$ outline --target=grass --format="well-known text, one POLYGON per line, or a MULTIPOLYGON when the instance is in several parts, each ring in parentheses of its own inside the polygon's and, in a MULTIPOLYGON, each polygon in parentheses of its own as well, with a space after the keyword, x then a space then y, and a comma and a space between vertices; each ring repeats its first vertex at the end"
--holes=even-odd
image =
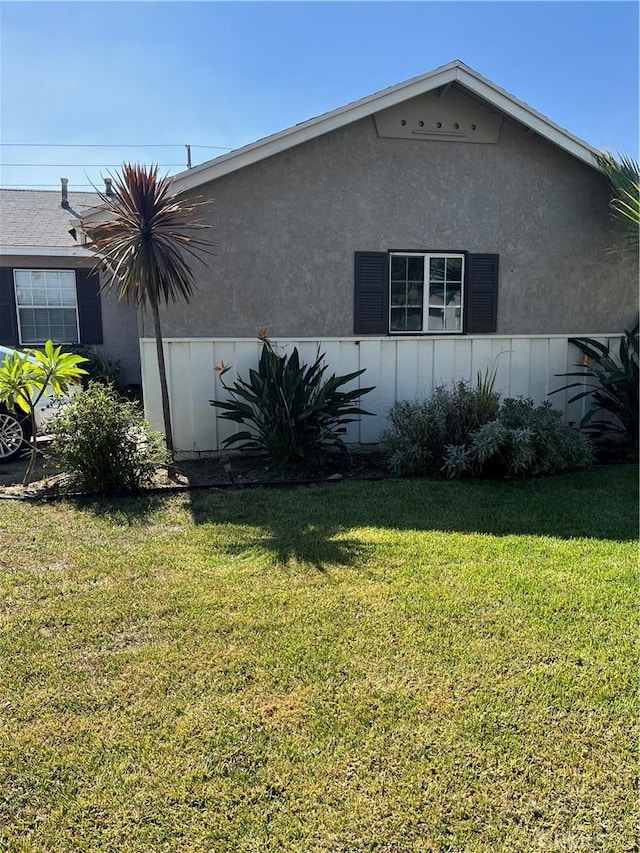
POLYGON ((610 469, 531 482, 474 484, 398 481, 313 487, 289 491, 195 492, 179 496, 45 505, 0 503, 0 575, 2 606, 0 645, 0 849, 13 853, 299 851, 338 853, 426 851, 635 851, 633 769, 636 741, 637 489, 633 470, 610 469))

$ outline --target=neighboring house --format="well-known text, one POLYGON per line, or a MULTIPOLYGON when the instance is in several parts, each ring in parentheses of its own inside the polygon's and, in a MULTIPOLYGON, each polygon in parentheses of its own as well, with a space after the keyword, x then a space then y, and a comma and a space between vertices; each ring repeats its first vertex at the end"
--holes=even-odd
POLYGON ((89 276, 96 258, 81 246, 81 219, 85 212, 99 204, 98 194, 85 192, 68 192, 64 180, 61 191, 0 190, 0 344, 11 347, 37 347, 49 338, 60 344, 81 344, 90 346, 102 358, 120 362, 120 380, 132 384, 140 383, 139 335, 135 308, 119 302, 114 294, 107 294, 99 290, 99 276, 89 276))
MULTIPOLYGON (((261 326, 278 342, 299 343, 308 358, 320 342, 333 370, 345 373, 366 366, 363 384, 378 386, 365 403, 381 417, 365 419, 350 435, 354 440, 377 441, 393 400, 427 393, 434 383, 462 377, 474 380, 476 371, 497 364, 499 390, 543 400, 571 359, 567 338, 582 334, 606 336, 620 332, 637 310, 637 272, 635 262, 615 249, 622 245, 608 214, 608 184, 594 162, 594 149, 461 63, 454 63, 310 120, 177 175, 173 187, 214 202, 202 214, 214 227, 216 255, 195 268, 198 287, 191 302, 172 305, 161 315, 169 356, 169 377, 176 446, 187 453, 214 450, 230 425, 216 418, 207 399, 223 393, 210 368, 222 359, 244 373, 257 357, 256 333, 261 326)), ((146 409, 153 422, 161 423, 152 329, 148 319, 142 331, 142 367, 146 409)))

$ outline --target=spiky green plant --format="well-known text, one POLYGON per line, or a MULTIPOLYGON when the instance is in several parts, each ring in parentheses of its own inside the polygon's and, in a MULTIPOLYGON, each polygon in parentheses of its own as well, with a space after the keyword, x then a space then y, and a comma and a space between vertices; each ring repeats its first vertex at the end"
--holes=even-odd
POLYGON ((613 217, 618 221, 624 230, 629 250, 637 256, 639 252, 640 214, 640 171, 638 163, 631 157, 624 155, 614 156, 610 151, 603 151, 597 155, 596 159, 601 169, 609 180, 611 195, 610 209, 613 217))
POLYGON ((196 209, 206 203, 187 198, 184 193, 172 193, 172 183, 169 177, 158 177, 158 167, 124 163, 120 174, 112 176, 113 194, 98 191, 107 220, 98 224, 84 223, 90 241, 86 247, 97 253, 100 259, 97 268, 107 265, 110 275, 105 287, 117 289, 120 300, 132 301, 144 310, 148 306, 153 317, 167 449, 173 455, 173 439, 159 309, 160 304, 174 303, 180 299, 189 302, 195 286, 194 278, 189 259, 202 260, 202 255, 210 252, 213 242, 198 235, 199 231, 211 227, 196 220, 196 209))
POLYGON ((581 422, 581 426, 595 438, 610 434, 622 435, 628 441, 634 452, 638 455, 639 425, 639 368, 640 362, 639 323, 633 329, 625 331, 620 341, 617 356, 610 346, 591 338, 571 338, 571 342, 583 353, 585 359, 574 366, 579 370, 557 375, 562 377, 579 379, 551 392, 552 394, 572 388, 581 388, 580 392, 570 398, 569 403, 588 397, 592 398, 593 405, 581 422), (606 412, 614 418, 601 417, 606 412))
MULTIPOLYGON (((277 464, 318 462, 329 448, 346 450, 343 440, 346 425, 360 416, 372 414, 359 407, 358 402, 362 396, 372 391, 373 387, 341 390, 344 385, 361 375, 364 369, 342 376, 332 375, 325 379, 327 367, 323 362, 325 354, 318 351, 315 361, 309 366, 301 364, 297 348, 289 355, 280 355, 266 337, 261 337, 263 344, 258 370, 250 370, 248 380, 238 379, 231 385, 222 384, 231 398, 227 401, 210 400, 211 405, 223 411, 221 417, 249 428, 227 438, 223 442, 226 447, 238 444, 245 448, 263 449, 277 464)), ((229 368, 223 365, 217 368, 221 378, 229 368)))

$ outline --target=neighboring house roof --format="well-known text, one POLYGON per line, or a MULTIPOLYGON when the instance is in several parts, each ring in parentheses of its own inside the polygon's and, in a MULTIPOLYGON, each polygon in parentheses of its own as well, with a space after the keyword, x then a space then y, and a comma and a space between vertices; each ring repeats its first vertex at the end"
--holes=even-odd
POLYGON ((449 64, 314 118, 235 150, 174 176, 173 187, 178 192, 193 188, 349 124, 429 92, 454 85, 472 94, 594 168, 599 169, 594 159, 596 150, 461 62, 457 60, 449 64))
POLYGON ((79 225, 86 212, 100 204, 98 193, 86 192, 68 192, 69 207, 65 208, 61 206, 61 192, 19 189, 1 189, 0 194, 0 255, 13 255, 90 257, 91 253, 81 247, 80 240, 76 241, 70 232, 76 219, 79 225))

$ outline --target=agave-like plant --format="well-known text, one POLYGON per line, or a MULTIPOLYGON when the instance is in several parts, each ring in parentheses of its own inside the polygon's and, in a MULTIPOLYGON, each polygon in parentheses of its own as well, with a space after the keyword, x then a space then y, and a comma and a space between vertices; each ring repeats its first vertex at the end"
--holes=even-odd
POLYGON ((569 403, 591 396, 594 404, 582 420, 581 427, 595 438, 611 433, 621 435, 628 440, 636 455, 638 451, 639 431, 639 366, 640 362, 639 327, 637 322, 633 329, 625 331, 620 341, 617 357, 609 346, 591 338, 571 338, 570 341, 584 354, 585 360, 575 365, 580 370, 558 375, 563 377, 578 378, 583 381, 576 381, 554 390, 551 394, 577 387, 583 389, 569 399, 569 403), (599 417, 604 412, 609 413, 614 419, 599 417))
POLYGON ((95 270, 106 266, 111 275, 104 287, 117 289, 120 300, 132 301, 144 310, 148 306, 152 314, 156 344, 167 450, 173 455, 173 440, 159 310, 159 306, 182 299, 189 302, 195 286, 193 274, 188 261, 190 257, 199 260, 213 248, 213 242, 198 235, 201 230, 211 227, 196 220, 196 209, 206 203, 188 198, 184 193, 172 194, 171 178, 158 176, 158 167, 124 163, 120 175, 112 175, 112 194, 98 191, 107 220, 94 225, 85 222, 85 230, 90 240, 85 247, 94 251, 100 258, 95 270))
POLYGON ((250 370, 248 380, 239 378, 231 385, 226 385, 222 378, 230 367, 223 364, 215 368, 230 399, 226 401, 210 400, 211 405, 223 411, 221 417, 249 428, 228 437, 223 442, 226 447, 237 444, 245 448, 263 449, 277 464, 318 462, 329 448, 346 451, 342 436, 346 432, 345 425, 355 420, 355 416, 372 414, 359 407, 358 402, 362 396, 372 391, 373 387, 341 390, 342 386, 361 375, 365 369, 342 376, 325 377, 327 366, 323 363, 324 354, 319 351, 312 365, 301 364, 297 348, 289 355, 279 355, 267 337, 261 333, 260 338, 263 344, 258 370, 250 370))
POLYGON ((610 209, 613 217, 620 223, 624 230, 626 236, 628 247, 635 256, 639 254, 640 214, 640 175, 638 162, 626 155, 620 155, 616 158, 609 151, 602 151, 596 157, 598 164, 609 180, 611 195, 610 209))

